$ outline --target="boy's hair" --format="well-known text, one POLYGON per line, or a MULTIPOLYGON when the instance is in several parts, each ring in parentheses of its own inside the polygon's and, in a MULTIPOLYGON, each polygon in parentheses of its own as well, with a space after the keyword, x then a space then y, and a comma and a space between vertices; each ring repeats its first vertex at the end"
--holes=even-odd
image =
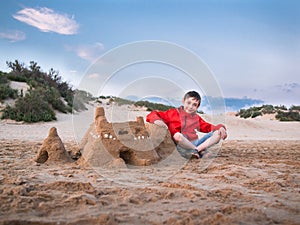
POLYGON ((200 105, 201 101, 201 97, 199 93, 195 91, 191 91, 187 92, 184 96, 184 100, 188 98, 194 98, 199 101, 199 105, 198 106, 200 105))

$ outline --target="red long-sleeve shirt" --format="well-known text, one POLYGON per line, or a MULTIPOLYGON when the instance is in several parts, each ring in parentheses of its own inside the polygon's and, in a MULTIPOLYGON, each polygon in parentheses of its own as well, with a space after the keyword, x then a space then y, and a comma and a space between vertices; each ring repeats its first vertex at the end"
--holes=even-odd
POLYGON ((179 132, 183 134, 188 140, 192 141, 198 139, 197 134, 195 130, 205 133, 211 132, 211 131, 220 129, 220 127, 226 127, 221 124, 215 126, 207 122, 201 118, 198 114, 194 113, 195 114, 190 114, 185 111, 182 106, 180 108, 176 108, 170 109, 166 111, 153 111, 146 116, 146 121, 152 123, 157 120, 162 120, 167 125, 172 137, 175 133, 179 132))

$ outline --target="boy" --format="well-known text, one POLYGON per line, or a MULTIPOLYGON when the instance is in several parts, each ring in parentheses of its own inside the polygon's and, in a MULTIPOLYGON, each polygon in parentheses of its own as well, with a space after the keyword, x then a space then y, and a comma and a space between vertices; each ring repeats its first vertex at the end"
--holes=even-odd
POLYGON ((197 114, 197 110, 199 107, 201 102, 201 98, 199 94, 195 91, 190 91, 185 94, 182 101, 183 105, 176 109, 170 109, 166 111, 153 111, 147 115, 146 120, 147 122, 154 123, 158 125, 167 127, 169 130, 174 141, 177 145, 177 149, 182 156, 186 158, 202 158, 205 154, 205 150, 211 146, 217 143, 222 139, 226 139, 227 135, 225 126, 221 124, 215 126, 205 121, 197 114), (208 133, 200 139, 199 139, 195 129, 201 132, 208 133))

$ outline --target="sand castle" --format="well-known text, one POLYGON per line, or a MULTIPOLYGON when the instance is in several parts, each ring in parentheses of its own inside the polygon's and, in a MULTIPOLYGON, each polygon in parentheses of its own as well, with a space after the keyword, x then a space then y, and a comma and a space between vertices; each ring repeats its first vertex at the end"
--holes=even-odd
POLYGON ((126 167, 126 165, 143 166, 156 163, 170 155, 176 148, 169 132, 166 128, 161 127, 154 124, 145 124, 143 117, 137 117, 136 121, 132 121, 117 123, 110 123, 107 121, 103 107, 98 107, 95 111, 94 121, 86 133, 81 142, 80 145, 82 156, 79 161, 80 164, 87 164, 98 167, 126 167))
MULTIPOLYGON (((137 166, 144 166, 157 163, 166 158, 176 150, 176 147, 169 132, 166 128, 150 123, 145 124, 143 117, 137 117, 135 121, 130 121, 119 123, 110 123, 107 121, 103 107, 98 107, 95 111, 94 122, 92 123, 81 141, 80 146, 82 157, 77 161, 81 165, 88 165, 98 167, 127 167, 128 165, 137 166)), ((74 162, 66 150, 60 138, 57 133, 57 129, 53 126, 49 132, 48 137, 45 139, 34 160, 39 163, 52 162, 74 162)))
POLYGON ((38 152, 37 156, 34 160, 39 163, 52 162, 56 163, 57 162, 71 162, 73 161, 70 157, 65 148, 59 136, 58 135, 56 127, 52 127, 49 132, 48 136, 44 141, 41 147, 38 152))

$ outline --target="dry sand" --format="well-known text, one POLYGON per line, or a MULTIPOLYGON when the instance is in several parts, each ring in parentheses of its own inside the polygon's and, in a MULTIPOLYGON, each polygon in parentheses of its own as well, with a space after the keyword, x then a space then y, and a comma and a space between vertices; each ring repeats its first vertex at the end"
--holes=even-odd
MULTIPOLYGON (((73 116, 62 114, 58 114, 58 121, 46 123, 30 124, 17 124, 10 121, 0 121, 0 224, 190 224, 300 224, 300 123, 296 122, 283 123, 266 118, 242 119, 229 115, 224 118, 228 128, 229 138, 223 142, 221 150, 213 160, 204 159, 190 161, 178 168, 174 165, 159 167, 145 167, 108 170, 83 167, 75 162, 71 163, 41 164, 33 161, 51 127, 55 126, 68 151, 76 151, 78 139, 82 136, 93 119, 93 106, 91 110, 73 116), (202 169, 206 161, 210 165, 206 169, 202 169)), ((135 110, 124 116, 130 119, 137 115, 145 116, 146 112, 135 110)), ((113 120, 124 119, 114 117, 113 120)))

